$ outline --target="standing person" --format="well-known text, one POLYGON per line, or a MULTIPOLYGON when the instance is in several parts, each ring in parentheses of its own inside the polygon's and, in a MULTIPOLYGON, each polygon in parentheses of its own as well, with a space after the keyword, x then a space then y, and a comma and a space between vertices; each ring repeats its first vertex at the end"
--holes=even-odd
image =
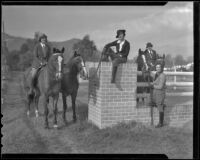
POLYGON ((30 93, 32 93, 34 88, 34 82, 38 71, 42 66, 46 65, 49 59, 51 54, 51 50, 49 45, 47 43, 47 36, 45 34, 41 34, 40 36, 39 34, 39 43, 37 43, 35 47, 33 52, 34 56, 34 59, 32 64, 31 77, 31 84, 30 93))
POLYGON ((144 51, 144 55, 142 55, 144 62, 145 63, 147 68, 149 67, 153 68, 150 70, 155 70, 155 64, 157 57, 156 51, 154 50, 153 49, 153 44, 149 42, 146 44, 146 50, 144 51))
POLYGON ((164 67, 163 64, 159 63, 157 64, 156 65, 156 73, 154 77, 154 81, 151 84, 151 86, 153 90, 153 99, 152 99, 154 104, 156 105, 159 112, 159 122, 157 126, 156 124, 156 128, 162 127, 163 126, 164 116, 164 103, 165 97, 166 81, 166 76, 163 72, 164 67))
POLYGON ((111 83, 115 83, 115 79, 117 70, 117 68, 119 65, 119 64, 127 62, 127 58, 130 50, 130 44, 126 39, 125 41, 125 37, 126 33, 125 35, 126 30, 117 30, 117 33, 116 38, 118 38, 118 40, 116 40, 110 43, 106 44, 103 50, 103 53, 106 54, 111 57, 112 61, 112 76, 111 83), (113 46, 117 47, 116 48, 116 53, 106 53, 108 49, 109 48, 113 46))

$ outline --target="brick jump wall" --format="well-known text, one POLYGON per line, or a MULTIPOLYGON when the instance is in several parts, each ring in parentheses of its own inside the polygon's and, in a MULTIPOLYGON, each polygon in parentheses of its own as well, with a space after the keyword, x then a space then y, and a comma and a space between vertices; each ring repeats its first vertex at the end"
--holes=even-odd
MULTIPOLYGON (((132 62, 128 62, 119 66, 117 72, 115 85, 110 83, 111 79, 112 63, 110 62, 102 62, 97 73, 96 74, 96 70, 98 63, 86 63, 89 71, 89 83, 88 106, 88 120, 96 125, 100 128, 110 127, 120 122, 128 122, 133 120, 139 122, 150 124, 151 120, 150 113, 150 107, 143 107, 137 106, 136 98, 137 78, 137 64, 132 62)), ((165 112, 165 123, 171 126, 181 126, 187 122, 193 119, 193 108, 192 104, 190 105, 183 105, 173 106, 166 107, 165 112)), ((154 108, 154 123, 156 124, 158 121, 158 112, 156 108, 154 108)))

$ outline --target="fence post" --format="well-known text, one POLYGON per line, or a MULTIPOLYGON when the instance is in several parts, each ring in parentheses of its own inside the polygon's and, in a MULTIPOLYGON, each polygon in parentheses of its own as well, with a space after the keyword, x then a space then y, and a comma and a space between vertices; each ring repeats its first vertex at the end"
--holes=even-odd
MULTIPOLYGON (((176 75, 174 75, 174 83, 176 83, 176 75)), ((174 72, 176 72, 176 67, 174 65, 174 72)), ((176 90, 176 86, 174 86, 173 89, 176 90)))

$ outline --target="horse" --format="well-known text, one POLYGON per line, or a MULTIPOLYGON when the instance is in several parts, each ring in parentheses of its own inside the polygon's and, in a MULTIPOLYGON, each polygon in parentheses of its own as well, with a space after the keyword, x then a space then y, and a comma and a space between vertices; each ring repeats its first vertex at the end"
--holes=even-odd
POLYGON ((67 125, 66 115, 67 105, 67 96, 71 96, 72 107, 73 113, 73 120, 75 123, 77 119, 76 116, 76 103, 75 105, 78 90, 79 86, 78 75, 80 72, 80 77, 85 80, 88 79, 88 73, 86 69, 84 60, 83 59, 80 54, 79 54, 75 51, 73 56, 69 59, 68 63, 64 64, 63 75, 61 82, 61 89, 63 104, 63 115, 62 115, 64 123, 67 125))
POLYGON ((35 106, 35 113, 37 118, 38 116, 38 105, 39 99, 41 95, 44 97, 43 100, 44 114, 45 118, 44 119, 45 123, 44 124, 44 128, 49 129, 48 116, 49 111, 48 107, 49 99, 51 96, 53 99, 53 107, 54 119, 54 123, 53 127, 55 128, 59 127, 57 125, 57 104, 59 96, 59 90, 60 92, 62 74, 63 62, 63 55, 65 48, 62 48, 61 52, 60 50, 54 48, 53 50, 53 54, 51 55, 49 60, 47 64, 39 69, 37 76, 38 77, 35 81, 34 86, 34 93, 29 93, 30 85, 30 76, 31 68, 30 68, 25 72, 24 77, 24 88, 26 92, 27 103, 28 107, 27 115, 29 116, 30 108, 31 103, 33 102, 35 106))
MULTIPOLYGON (((165 60, 164 62, 165 56, 165 54, 162 55, 164 56, 161 56, 157 54, 157 56, 155 64, 152 66, 148 65, 149 64, 151 63, 147 63, 151 60, 150 59, 146 59, 147 65, 147 68, 143 60, 142 56, 144 52, 140 49, 139 48, 137 60, 136 61, 138 65, 137 71, 142 71, 142 75, 138 75, 137 77, 137 81, 140 82, 147 82, 149 83, 153 81, 153 77, 151 75, 151 71, 155 71, 155 65, 160 62, 163 65, 165 65, 165 60)), ((142 93, 147 92, 145 93, 150 93, 150 88, 148 87, 137 87, 137 93, 142 93)), ((142 100, 144 104, 144 97, 142 97, 142 100)), ((139 100, 139 98, 137 98, 137 103, 139 100)))

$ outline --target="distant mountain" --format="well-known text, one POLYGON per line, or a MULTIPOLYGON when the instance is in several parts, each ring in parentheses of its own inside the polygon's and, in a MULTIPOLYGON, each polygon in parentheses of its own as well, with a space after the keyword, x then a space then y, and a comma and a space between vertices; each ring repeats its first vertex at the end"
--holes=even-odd
MULTIPOLYGON (((4 36, 5 39, 7 43, 8 50, 11 51, 16 50, 20 50, 20 48, 22 45, 23 44, 26 42, 27 38, 25 38, 13 36, 10 35, 5 33, 4 36)), ((2 36, 3 38, 3 33, 2 36)))
MULTIPOLYGON (((81 40, 79 39, 74 39, 76 38, 64 41, 58 42, 53 41, 51 42, 50 40, 50 42, 53 48, 54 47, 55 47, 59 49, 62 49, 62 47, 65 47, 65 50, 64 55, 65 61, 69 61, 68 60, 73 54, 73 45, 81 40)), ((18 50, 20 50, 20 47, 25 43, 28 38, 20 37, 13 36, 8 34, 4 34, 4 36, 7 42, 7 46, 9 51, 18 50)), ((29 38, 32 39, 34 38, 29 38)))

